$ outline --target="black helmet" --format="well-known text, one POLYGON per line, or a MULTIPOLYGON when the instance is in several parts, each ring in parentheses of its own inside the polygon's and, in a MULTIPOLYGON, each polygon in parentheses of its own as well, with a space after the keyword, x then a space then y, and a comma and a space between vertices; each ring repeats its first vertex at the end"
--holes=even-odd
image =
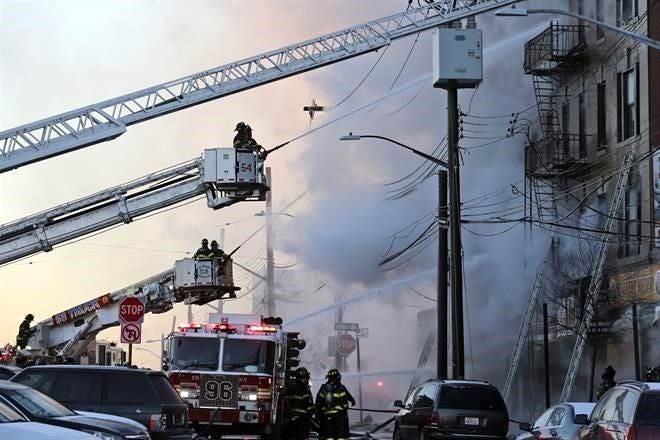
POLYGON ((205 237, 202 241, 202 245, 208 245, 208 241, 205 237))
POLYGON ((299 367, 295 372, 295 373, 294 377, 300 380, 308 380, 310 376, 310 375, 309 371, 305 368, 303 367, 299 367))
POLYGON ((27 314, 29 315, 26 315, 25 319, 30 321, 34 319, 34 316, 31 314, 27 314))
POLYGON ((246 124, 243 122, 238 122, 236 126, 234 131, 240 131, 246 128, 246 124))
POLYGON ((211 243, 211 247, 216 247, 218 246, 218 242, 216 240, 212 240, 211 243))
POLYGON ((332 369, 327 373, 326 378, 330 380, 337 380, 337 381, 341 380, 341 376, 340 372, 336 369, 332 369))

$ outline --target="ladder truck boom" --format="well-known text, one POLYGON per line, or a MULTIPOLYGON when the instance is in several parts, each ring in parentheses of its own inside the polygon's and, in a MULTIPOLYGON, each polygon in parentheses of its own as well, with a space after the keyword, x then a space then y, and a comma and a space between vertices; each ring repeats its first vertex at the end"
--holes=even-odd
POLYGON ((231 255, 219 258, 201 259, 186 258, 176 261, 173 268, 114 292, 105 294, 54 315, 50 318, 40 321, 34 326, 23 353, 35 356, 49 356, 55 353, 61 356, 77 358, 100 331, 120 325, 119 308, 123 299, 132 296, 139 298, 145 304, 145 314, 158 314, 168 312, 176 303, 203 305, 223 297, 228 293, 230 298, 236 298, 235 291, 241 289, 234 286, 231 255))
POLYGON ((263 159, 253 151, 230 148, 205 149, 201 157, 171 168, 153 173, 132 181, 50 209, 4 225, 0 225, 0 265, 43 251, 50 251, 54 246, 118 224, 128 223, 141 216, 195 197, 206 195, 208 207, 219 209, 243 200, 254 200, 263 201, 268 190, 268 183, 263 172, 263 159))
POLYGON ((28 124, 0 132, 0 173, 25 165, 116 138, 125 132, 128 126, 199 104, 371 52, 388 45, 394 40, 500 7, 516 3, 522 0, 436 0, 427 6, 412 9, 255 56, 204 71, 28 124))
POLYGON ((59 355, 76 357, 101 330, 120 325, 118 309, 121 300, 129 296, 137 296, 145 303, 145 313, 162 313, 170 310, 176 301, 174 292, 170 286, 174 277, 174 270, 168 270, 137 283, 114 292, 106 294, 64 311, 56 314, 51 318, 38 322, 35 326, 36 330, 29 340, 28 345, 32 354, 45 355, 55 348, 59 355))

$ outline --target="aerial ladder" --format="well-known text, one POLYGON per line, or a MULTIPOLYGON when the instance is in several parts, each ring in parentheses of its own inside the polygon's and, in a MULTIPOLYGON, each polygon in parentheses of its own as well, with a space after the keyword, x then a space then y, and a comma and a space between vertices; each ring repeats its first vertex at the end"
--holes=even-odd
POLYGON ((264 162, 262 155, 250 150, 230 148, 205 149, 202 156, 176 166, 147 175, 124 184, 95 193, 4 225, 0 225, 0 265, 43 251, 50 251, 57 245, 118 224, 126 224, 147 214, 187 200, 205 196, 209 207, 216 210, 241 201, 264 201, 269 188, 263 168, 264 162))
POLYGON ((222 298, 227 294, 231 295, 240 288, 234 287, 231 272, 231 259, 221 262, 214 260, 195 260, 190 257, 175 262, 176 267, 114 292, 105 294, 68 309, 39 322, 32 328, 32 332, 25 349, 20 351, 22 355, 32 357, 46 357, 59 356, 77 359, 100 331, 120 325, 119 314, 119 307, 122 300, 130 296, 138 297, 145 306, 145 314, 160 314, 171 310, 176 303, 203 305, 213 300, 222 298), (186 273, 189 268, 201 264, 209 266, 221 264, 228 270, 224 272, 223 279, 207 280, 201 275, 201 271, 186 273))
POLYGON ((251 57, 200 72, 118 97, 0 132, 0 173, 52 157, 116 138, 126 132, 128 126, 206 102, 378 50, 389 45, 392 41, 445 24, 515 3, 522 0, 426 0, 429 5, 392 15, 251 57))
MULTIPOLYGON (((524 346, 527 339, 537 303, 538 297, 542 289, 543 281, 548 263, 547 259, 544 259, 537 272, 535 278, 525 312, 524 313, 518 337, 513 350, 507 375, 502 392, 503 398, 507 400, 513 384, 520 362, 524 346)), ((549 237, 550 247, 554 246, 554 233, 549 237)))
POLYGON ((619 174, 605 226, 598 245, 595 263, 593 267, 582 319, 580 323, 573 352, 570 361, 560 398, 560 402, 566 402, 570 397, 581 361, 595 310, 595 305, 601 288, 606 260, 609 240, 612 231, 617 220, 617 214, 625 192, 625 188, 633 161, 634 153, 628 152, 625 157, 623 166, 619 174))

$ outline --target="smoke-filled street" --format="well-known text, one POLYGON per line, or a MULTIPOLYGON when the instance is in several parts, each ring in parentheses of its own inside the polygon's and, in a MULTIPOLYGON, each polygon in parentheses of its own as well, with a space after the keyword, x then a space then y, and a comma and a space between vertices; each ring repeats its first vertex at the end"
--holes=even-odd
POLYGON ((0 294, 6 312, 0 328, 0 439, 343 440, 354 439, 405 440, 647 440, 660 438, 660 0, 254 0, 8 1, 0 3, 0 294))

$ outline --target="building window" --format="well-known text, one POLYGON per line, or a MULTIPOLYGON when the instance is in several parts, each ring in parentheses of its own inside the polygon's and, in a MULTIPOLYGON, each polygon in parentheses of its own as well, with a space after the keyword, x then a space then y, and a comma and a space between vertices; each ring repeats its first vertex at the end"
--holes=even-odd
POLYGON ((620 18, 620 24, 624 24, 638 15, 638 0, 620 0, 619 9, 618 14, 620 18))
POLYGON ((619 140, 622 141, 633 137, 639 130, 638 88, 637 73, 638 69, 633 68, 620 74, 619 94, 619 140))
POLYGON ((579 158, 582 159, 587 156, 586 131, 586 105, 585 92, 579 93, 579 115, 578 119, 579 147, 579 158))
MULTIPOLYGON (((604 12, 603 3, 602 5, 603 0, 596 0, 596 17, 597 21, 604 22, 605 22, 604 12)), ((605 36, 603 28, 597 25, 596 30, 596 38, 599 40, 603 38, 605 36)))
POLYGON ((606 127, 606 82, 600 82, 597 87, 597 126, 598 146, 601 147, 607 144, 606 127))
POLYGON ((641 234, 642 230, 641 226, 641 180, 638 170, 631 169, 629 175, 623 202, 623 213, 620 230, 622 234, 621 239, 621 244, 619 248, 619 257, 622 258, 639 255, 641 250, 641 234))

